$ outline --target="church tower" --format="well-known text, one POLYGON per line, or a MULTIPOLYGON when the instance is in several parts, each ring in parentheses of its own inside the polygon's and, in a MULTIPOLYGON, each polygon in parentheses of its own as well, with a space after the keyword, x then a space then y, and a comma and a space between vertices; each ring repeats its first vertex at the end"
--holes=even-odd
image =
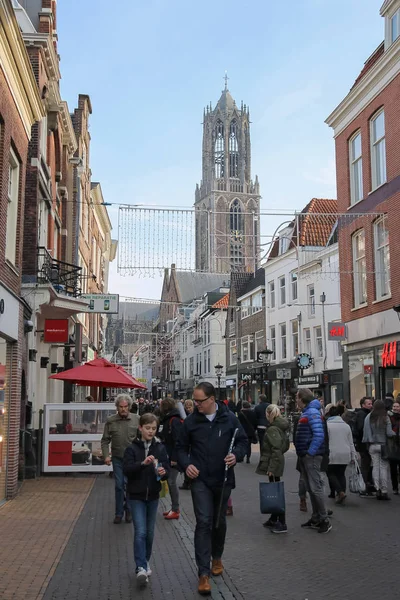
POLYGON ((195 196, 196 230, 196 271, 227 273, 233 271, 256 271, 260 247, 259 218, 260 198, 259 185, 257 175, 254 184, 251 178, 250 109, 243 104, 238 108, 228 89, 226 76, 224 90, 214 110, 210 104, 204 111, 203 126, 202 181, 196 188, 195 196))

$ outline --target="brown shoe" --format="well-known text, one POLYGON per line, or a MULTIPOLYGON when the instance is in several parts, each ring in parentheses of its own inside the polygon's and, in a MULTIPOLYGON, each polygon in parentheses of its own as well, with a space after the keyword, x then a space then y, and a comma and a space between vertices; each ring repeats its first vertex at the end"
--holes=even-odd
POLYGON ((336 504, 342 504, 346 498, 346 494, 344 492, 340 492, 336 498, 336 504))
POLYGON ((207 595, 211 594, 211 587, 209 581, 209 577, 205 575, 203 575, 199 577, 199 581, 198 590, 199 594, 203 595, 207 595))
POLYGON ((213 559, 212 562, 212 567, 211 571, 213 576, 218 576, 222 574, 224 570, 223 564, 221 559, 213 559))
POLYGON ((301 498, 300 501, 300 506, 299 508, 301 512, 307 512, 308 510, 307 503, 305 498, 301 498))
POLYGON ((115 516, 113 523, 116 524, 121 524, 122 520, 122 517, 118 516, 115 516))
POLYGON ((226 516, 233 516, 233 508, 232 506, 228 506, 226 510, 226 516))

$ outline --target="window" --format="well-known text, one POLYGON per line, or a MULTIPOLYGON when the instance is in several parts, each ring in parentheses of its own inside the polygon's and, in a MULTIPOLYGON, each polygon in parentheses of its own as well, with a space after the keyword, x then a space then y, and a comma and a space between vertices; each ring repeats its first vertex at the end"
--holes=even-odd
POLYGON ((243 319, 251 315, 251 299, 249 298, 245 298, 241 303, 241 318, 243 319))
POLYGON ((237 347, 236 340, 231 340, 230 343, 230 364, 231 366, 236 364, 237 362, 237 347))
POLYGON ((254 340, 253 336, 249 335, 250 336, 244 336, 241 341, 241 362, 250 362, 250 361, 254 360, 254 340))
POLYGON ((252 310, 252 314, 256 313, 261 311, 263 307, 262 296, 262 292, 260 291, 252 296, 251 298, 252 310))
POLYGON ((362 163, 362 154, 361 133, 357 132, 351 139, 349 143, 350 149, 350 176, 351 198, 351 203, 352 205, 363 199, 363 186, 362 163))
POLYGON ((366 266, 365 243, 365 233, 363 229, 353 235, 352 245, 353 249, 353 276, 354 298, 354 306, 357 307, 367 302, 367 281, 366 266))
POLYGON ((238 237, 243 233, 243 218, 241 206, 239 200, 235 199, 232 203, 230 209, 230 223, 231 235, 238 237))
POLYGON ((286 295, 285 280, 285 276, 279 278, 279 298, 280 306, 282 306, 286 304, 286 295))
POLYGON ((298 275, 296 271, 295 271, 290 274, 291 295, 291 301, 296 301, 298 298, 298 292, 297 283, 298 275))
POLYGON ((288 237, 284 236, 279 238, 279 255, 281 255, 285 253, 288 250, 289 246, 290 240, 288 237))
POLYGON ((375 189, 386 182, 386 160, 385 137, 385 125, 384 112, 382 109, 371 121, 371 145, 372 189, 375 189))
POLYGON ((287 357, 287 349, 286 328, 286 323, 283 323, 279 325, 280 329, 281 347, 281 359, 286 359, 287 357))
POLYGON ((310 317, 316 316, 315 315, 315 289, 314 284, 310 284, 307 289, 308 295, 308 313, 310 317))
POLYGON ((19 171, 20 169, 18 160, 12 149, 10 149, 8 183, 8 199, 7 214, 5 258, 15 265, 16 261, 16 240, 17 230, 18 212, 19 190, 19 171))
POLYGON ((269 306, 271 309, 275 308, 275 283, 276 282, 272 281, 268 283, 269 295, 269 306))
POLYGON ((258 357, 258 353, 264 350, 265 350, 264 336, 264 332, 262 330, 255 333, 255 351, 256 357, 258 357))
POLYGON ((229 146, 229 176, 232 178, 239 178, 239 155, 238 151, 237 130, 237 124, 236 120, 233 120, 230 125, 229 146))
POLYGON ((192 378, 194 374, 194 357, 190 357, 189 362, 189 377, 192 378))
POLYGON ((207 372, 207 351, 204 351, 204 374, 208 373, 207 372))
POLYGON ((207 353, 208 369, 208 373, 211 373, 211 352, 209 348, 207 353))
POLYGON ((299 329, 298 320, 296 319, 291 322, 292 347, 293 352, 293 356, 297 356, 299 352, 299 329))
POLYGON ((341 359, 343 350, 342 347, 342 343, 340 342, 334 342, 334 359, 337 360, 341 359))
POLYGON ((398 37, 399 37, 400 33, 400 11, 397 11, 392 17, 390 21, 390 29, 391 43, 395 42, 398 37))
POLYGON ((322 334, 322 330, 321 326, 319 326, 314 328, 315 339, 316 357, 320 359, 323 355, 323 349, 322 334))
POLYGON ((375 264, 376 299, 380 299, 390 295, 390 261, 389 238, 389 233, 387 225, 387 217, 385 216, 374 222, 374 242, 375 264))
POLYGON ((305 328, 303 332, 304 334, 304 349, 305 353, 311 355, 312 351, 311 342, 311 332, 310 328, 305 328))
POLYGON ((215 167, 215 177, 218 179, 224 177, 224 127, 222 121, 218 120, 216 124, 215 131, 214 159, 215 167))
POLYGON ((47 137, 48 127, 47 116, 45 116, 42 120, 40 124, 40 152, 43 159, 45 162, 47 159, 47 137))
POLYGON ((272 350, 273 354, 271 356, 271 360, 274 361, 276 360, 276 330, 275 326, 271 326, 269 330, 269 334, 271 347, 268 349, 272 350))

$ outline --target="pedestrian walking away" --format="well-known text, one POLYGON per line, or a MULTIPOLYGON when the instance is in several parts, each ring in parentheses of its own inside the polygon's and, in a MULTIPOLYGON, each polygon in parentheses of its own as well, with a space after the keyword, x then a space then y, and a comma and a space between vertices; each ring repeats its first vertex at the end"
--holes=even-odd
POLYGON ((251 407, 250 403, 245 401, 242 409, 238 414, 239 420, 248 438, 248 446, 246 456, 246 462, 250 463, 251 454, 252 450, 252 443, 257 443, 257 437, 256 433, 257 427, 257 417, 254 410, 251 407))
POLYGON ((386 410, 384 401, 378 399, 374 403, 370 414, 365 418, 364 427, 363 443, 368 444, 368 450, 371 456, 372 462, 372 475, 378 500, 389 500, 388 491, 389 469, 389 462, 386 453, 386 447, 388 438, 394 437, 395 434, 392 428, 391 422, 386 410))
POLYGON ((346 468, 348 464, 356 462, 356 451, 350 426, 343 421, 336 406, 331 406, 327 418, 327 426, 329 441, 329 464, 327 470, 327 474, 331 488, 336 494, 336 503, 341 505, 345 501, 346 495, 346 468))
POLYGON ((260 446, 260 453, 261 450, 266 429, 268 426, 268 422, 266 418, 266 410, 269 405, 266 395, 260 394, 258 399, 259 403, 254 409, 254 413, 256 417, 257 421, 257 430, 258 438, 260 446))
POLYGON ((317 529, 319 533, 327 533, 333 528, 328 518, 324 495, 324 486, 321 473, 323 465, 322 461, 326 454, 326 439, 323 418, 321 414, 321 405, 319 401, 314 399, 313 394, 310 389, 300 389, 296 396, 298 407, 302 412, 297 426, 295 442, 296 452, 299 458, 299 464, 305 485, 310 497, 313 512, 311 519, 302 525, 302 527, 317 529))
POLYGON ((121 394, 116 397, 115 403, 117 414, 110 416, 106 421, 101 441, 101 448, 103 457, 106 465, 112 464, 115 484, 115 513, 114 524, 120 524, 123 518, 125 509, 125 518, 126 522, 131 522, 131 517, 129 509, 125 501, 125 481, 123 473, 123 459, 125 450, 137 436, 138 431, 139 419, 138 415, 130 413, 133 402, 131 397, 127 394, 121 394), (111 445, 111 457, 110 454, 110 443, 111 445))
POLYGON ((364 427, 364 423, 367 416, 371 411, 373 403, 371 398, 367 397, 363 397, 360 402, 360 409, 356 413, 353 435, 356 449, 360 456, 360 467, 367 491, 360 493, 360 497, 367 498, 375 498, 375 489, 372 478, 372 465, 371 456, 368 450, 367 444, 363 443, 364 427))
POLYGON ((134 533, 134 540, 133 547, 137 581, 140 587, 147 585, 148 579, 151 574, 150 562, 152 551, 156 518, 161 486, 161 480, 167 479, 170 471, 169 459, 165 448, 159 439, 155 437, 158 425, 157 417, 151 413, 145 413, 140 417, 139 430, 141 437, 136 438, 126 450, 123 459, 123 471, 127 478, 128 500, 133 521, 134 533))
MULTIPOLYGON (((289 427, 289 423, 286 418, 282 417, 280 410, 277 405, 269 405, 266 411, 266 416, 270 424, 264 437, 260 461, 255 473, 268 476, 270 482, 276 481, 279 482, 284 473, 285 461, 284 454, 288 451, 290 444, 288 435, 289 427)), ((269 527, 273 533, 286 533, 287 529, 285 513, 281 514, 271 514, 270 519, 263 526, 269 527)))
POLYGON ((400 403, 397 399, 393 404, 392 409, 392 416, 390 417, 392 428, 395 434, 393 438, 393 449, 391 454, 389 454, 390 471, 392 484, 393 493, 398 496, 399 492, 399 481, 400 459, 400 403))
POLYGON ((196 521, 194 544, 195 548, 195 556, 199 577, 198 592, 203 595, 211 594, 210 574, 217 576, 223 573, 222 559, 226 534, 226 510, 231 491, 235 487, 234 466, 237 461, 243 460, 247 450, 247 437, 237 417, 223 404, 217 403, 214 386, 207 382, 202 382, 193 390, 194 412, 184 421, 180 438, 177 445, 179 464, 192 481, 191 492, 196 521), (228 452, 235 429, 238 429, 232 452, 228 452), (225 464, 229 467, 223 495, 222 490, 225 477, 225 464), (220 508, 220 520, 218 529, 216 521, 220 508), (210 560, 213 566, 210 570, 210 560))
POLYGON ((176 445, 179 438, 183 422, 175 400, 171 398, 166 398, 161 401, 160 411, 161 415, 160 417, 159 436, 165 447, 169 458, 171 468, 168 480, 168 485, 172 504, 171 509, 164 513, 164 518, 167 520, 179 519, 180 514, 179 499, 179 491, 177 481, 179 472, 177 458, 177 452, 176 445))

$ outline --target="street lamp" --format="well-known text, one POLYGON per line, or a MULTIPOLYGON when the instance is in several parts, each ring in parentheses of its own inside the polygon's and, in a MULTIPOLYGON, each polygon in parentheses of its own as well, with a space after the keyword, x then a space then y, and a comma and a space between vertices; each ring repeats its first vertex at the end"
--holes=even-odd
MULTIPOLYGON (((263 366, 262 367, 262 374, 264 377, 264 367, 265 369, 265 377, 267 377, 268 372, 268 368, 270 365, 270 358, 274 353, 274 351, 267 348, 265 350, 258 352, 259 357, 261 360, 263 366)), ((267 391, 266 388, 266 384, 264 384, 265 386, 265 392, 267 391)))
POLYGON ((220 401, 220 382, 223 371, 223 367, 219 362, 216 366, 215 364, 215 371, 218 381, 218 401, 220 401))
POLYGON ((194 385, 197 386, 199 382, 200 375, 199 373, 195 373, 193 376, 194 381, 194 385))

